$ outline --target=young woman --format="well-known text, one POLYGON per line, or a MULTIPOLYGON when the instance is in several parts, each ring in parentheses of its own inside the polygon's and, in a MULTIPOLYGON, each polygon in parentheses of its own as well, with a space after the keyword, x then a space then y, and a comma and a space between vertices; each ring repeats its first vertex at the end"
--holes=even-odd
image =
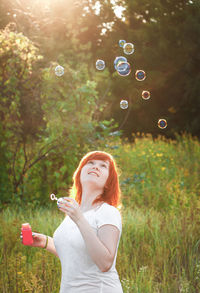
POLYGON ((121 193, 119 185, 117 167, 113 158, 110 154, 100 151, 93 151, 85 155, 81 160, 78 167, 73 176, 73 185, 70 191, 71 197, 64 197, 66 202, 58 204, 59 209, 65 214, 65 218, 53 234, 53 238, 38 233, 34 233, 34 242, 32 246, 43 247, 58 256, 61 262, 62 272, 60 293, 123 293, 122 287, 119 278, 118 273, 115 267, 118 247, 122 231, 122 220, 120 212, 117 208, 120 203, 120 197, 121 193))

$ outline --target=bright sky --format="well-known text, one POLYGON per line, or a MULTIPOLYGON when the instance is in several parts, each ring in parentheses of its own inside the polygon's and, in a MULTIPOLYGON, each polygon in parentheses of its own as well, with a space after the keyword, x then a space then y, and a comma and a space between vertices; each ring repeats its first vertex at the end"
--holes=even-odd
POLYGON ((122 17, 122 12, 126 9, 120 6, 116 6, 116 9, 115 7, 114 11, 117 17, 122 18, 123 22, 125 19, 125 17, 122 17))
MULTIPOLYGON (((114 6, 114 11, 117 17, 122 18, 123 22, 125 19, 126 18, 122 17, 122 12, 126 9, 121 6, 117 5, 115 5, 116 1, 115 0, 111 0, 111 2, 114 6)), ((98 1, 96 1, 95 7, 97 15, 99 13, 100 7, 100 2, 98 1)))
POLYGON ((115 6, 114 11, 117 17, 122 18, 123 21, 125 19, 123 18, 122 17, 122 12, 126 9, 121 6, 116 5, 115 4, 116 1, 115 0, 111 0, 111 2, 114 6, 115 5, 115 6))

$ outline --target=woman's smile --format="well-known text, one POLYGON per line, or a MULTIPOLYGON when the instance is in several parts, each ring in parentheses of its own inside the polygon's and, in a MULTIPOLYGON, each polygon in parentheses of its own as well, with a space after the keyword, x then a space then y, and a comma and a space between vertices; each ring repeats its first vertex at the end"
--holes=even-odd
POLYGON ((87 174, 89 174, 94 175, 98 177, 100 176, 96 173, 98 172, 92 171, 87 174))

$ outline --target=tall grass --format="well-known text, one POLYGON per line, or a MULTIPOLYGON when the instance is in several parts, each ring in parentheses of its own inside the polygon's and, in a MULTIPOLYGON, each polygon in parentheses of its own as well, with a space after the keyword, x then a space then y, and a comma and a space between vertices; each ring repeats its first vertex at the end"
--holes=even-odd
MULTIPOLYGON (((200 214, 200 142, 189 135, 176 136, 176 141, 167 140, 160 136, 156 141, 149 134, 139 139, 136 134, 134 145, 120 139, 117 145, 109 145, 121 171, 120 182, 122 193, 122 204, 121 211, 123 223, 123 230, 119 246, 116 267, 125 293, 129 292, 152 293, 162 292, 173 293, 178 292, 187 293, 200 292, 200 251, 199 247, 200 241, 199 232, 200 214)), ((23 246, 19 238, 20 234, 21 223, 30 222, 32 230, 51 236, 64 217, 57 209, 34 208, 18 206, 11 206, 3 210, 0 217, 0 244, 1 252, 0 275, 0 292, 59 292, 61 273, 60 260, 44 249, 23 246)), ((106 147, 104 151, 110 151, 106 147)))

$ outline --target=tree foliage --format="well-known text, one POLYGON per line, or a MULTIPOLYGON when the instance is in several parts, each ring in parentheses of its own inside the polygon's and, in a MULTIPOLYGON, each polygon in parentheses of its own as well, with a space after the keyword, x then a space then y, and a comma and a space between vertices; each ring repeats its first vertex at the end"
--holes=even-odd
MULTIPOLYGON (((61 57, 65 72, 64 77, 59 77, 55 75, 55 68, 58 64, 52 61, 47 68, 40 67, 40 62, 43 58, 39 53, 37 47, 26 37, 21 34, 10 31, 8 26, 6 29, 1 31, 0 37, 1 43, 1 54, 0 58, 1 68, 0 72, 1 88, 0 108, 2 137, 1 144, 4 162, 6 161, 4 173, 9 174, 10 184, 12 186, 13 194, 21 197, 26 196, 33 188, 38 189, 38 198, 46 185, 46 192, 51 188, 57 191, 60 188, 66 188, 71 181, 71 177, 77 163, 77 159, 84 150, 86 144, 91 144, 96 145, 95 140, 101 137, 100 132, 106 137, 110 134, 100 130, 95 132, 98 122, 95 118, 96 112, 101 112, 104 107, 97 108, 96 103, 98 96, 96 89, 96 82, 90 79, 87 66, 84 65, 80 66, 78 71, 73 68, 68 64, 63 56, 61 57), (53 176, 55 180, 53 185, 49 180, 48 171, 53 176), (45 163, 40 162, 45 159, 45 163), (27 182, 31 179, 31 183, 27 182)), ((112 125, 104 128, 112 129, 112 125)))
POLYGON ((66 8, 66 0, 43 1, 21 0, 1 0, 0 7, 0 121, 1 183, 1 193, 8 194, 12 192, 21 196, 30 194, 33 190, 37 190, 37 197, 41 199, 41 194, 67 187, 71 180, 71 176, 81 155, 87 150, 102 146, 107 137, 111 140, 121 134, 131 140, 133 132, 150 132, 154 136, 161 134, 175 139, 175 132, 187 131, 200 137, 200 100, 199 96, 200 78, 198 67, 200 57, 199 48, 200 32, 199 21, 200 17, 199 0, 176 0, 161 1, 133 0, 99 1, 92 0, 76 1, 68 0, 66 8), (135 53, 126 56, 131 66, 131 74, 126 77, 119 76, 114 69, 113 63, 116 56, 124 55, 118 44, 119 38, 135 44, 135 53), (137 69, 143 69, 147 75, 146 81, 140 82, 136 80, 134 74, 137 69), (95 64, 97 59, 105 59, 106 69, 101 72, 96 71, 95 64), (66 69, 63 77, 56 77, 54 70, 58 63, 66 69), (167 119, 168 127, 162 131, 156 126, 159 118, 167 119), (145 102, 141 97, 142 90, 150 90, 151 98, 145 102), (119 106, 121 99, 127 99, 130 107, 123 111, 119 106), (123 8, 122 18, 117 17, 115 10, 117 6, 123 8))

